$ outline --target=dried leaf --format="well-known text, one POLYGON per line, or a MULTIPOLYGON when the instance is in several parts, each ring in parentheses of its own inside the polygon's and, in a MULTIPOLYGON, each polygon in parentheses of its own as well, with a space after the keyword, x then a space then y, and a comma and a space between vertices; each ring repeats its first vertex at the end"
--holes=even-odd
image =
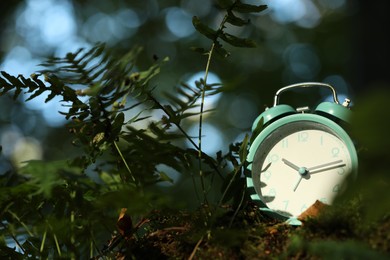
POLYGON ((127 237, 133 233, 132 220, 130 216, 125 212, 127 212, 127 208, 122 208, 117 222, 117 227, 121 235, 127 237))
POLYGON ((313 218, 318 216, 328 205, 321 202, 322 201, 316 200, 316 202, 312 205, 305 211, 298 216, 298 219, 302 221, 309 218, 313 218))

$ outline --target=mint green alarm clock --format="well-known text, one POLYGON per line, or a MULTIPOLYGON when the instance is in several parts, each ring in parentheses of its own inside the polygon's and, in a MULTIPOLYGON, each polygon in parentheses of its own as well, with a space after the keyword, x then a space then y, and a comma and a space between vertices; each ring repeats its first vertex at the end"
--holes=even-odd
POLYGON ((348 176, 355 176, 357 172, 358 162, 356 150, 353 142, 343 126, 348 125, 351 112, 349 108, 350 101, 346 99, 341 105, 338 100, 336 91, 331 85, 314 82, 309 82, 290 85, 277 91, 273 107, 266 109, 253 123, 252 131, 256 134, 256 129, 260 123, 263 130, 252 140, 248 156, 249 167, 251 174, 247 178, 247 185, 252 200, 259 203, 260 209, 282 220, 293 220, 318 200, 326 204, 332 204, 333 200, 345 187, 344 182, 348 176), (312 111, 307 107, 294 108, 285 104, 279 104, 280 95, 285 91, 297 88, 307 88, 309 87, 319 87, 328 89, 332 92, 333 102, 324 102, 320 104, 312 111))

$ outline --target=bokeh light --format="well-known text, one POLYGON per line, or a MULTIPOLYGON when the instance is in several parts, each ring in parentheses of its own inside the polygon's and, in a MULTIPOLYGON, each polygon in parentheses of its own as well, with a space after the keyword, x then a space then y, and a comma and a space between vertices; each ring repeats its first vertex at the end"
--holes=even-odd
POLYGON ((268 3, 269 7, 269 11, 271 15, 274 20, 280 23, 295 23, 300 26, 306 28, 312 28, 318 25, 320 21, 321 17, 319 10, 313 2, 309 0, 273 0, 268 3))
POLYGON ((249 95, 244 94, 234 97, 226 114, 229 123, 239 129, 243 130, 243 131, 248 129, 253 125, 253 120, 257 115, 256 111, 257 107, 256 101, 249 95))
POLYGON ((171 7, 173 8, 168 8, 168 10, 166 10, 166 15, 165 20, 167 27, 174 36, 178 38, 182 38, 187 37, 193 34, 195 31, 191 21, 192 16, 189 13, 182 9, 177 7, 171 7))
MULTIPOLYGON (((109 46, 120 51, 127 51, 135 45, 143 46, 145 50, 140 63, 145 67, 151 64, 151 57, 170 57, 170 61, 157 84, 160 93, 172 88, 180 79, 194 87, 194 82, 204 77, 205 58, 189 51, 191 46, 210 48, 210 41, 196 32, 192 24, 192 17, 197 16, 212 28, 216 30, 223 16, 221 11, 216 8, 214 1, 180 0, 168 3, 155 0, 102 2, 67 0, 21 0, 15 12, 14 18, 15 22, 8 23, 0 43, 3 54, 0 69, 14 75, 22 74, 26 77, 40 69, 39 65, 46 56, 63 56, 80 48, 89 48, 97 42, 105 42, 109 46)), ((248 15, 251 25, 244 27, 228 26, 229 32, 235 35, 254 39, 259 44, 257 49, 236 49, 221 42, 232 54, 230 58, 221 61, 214 57, 207 84, 220 83, 230 92, 205 97, 205 111, 222 108, 225 116, 212 117, 213 113, 205 113, 205 127, 202 132, 209 138, 212 152, 229 142, 233 141, 251 126, 253 120, 264 106, 272 101, 272 96, 276 89, 288 84, 305 81, 322 81, 332 83, 341 95, 352 95, 349 79, 340 69, 330 69, 323 64, 339 65, 340 61, 331 57, 333 52, 342 53, 347 45, 342 42, 344 35, 335 34, 323 43, 331 55, 324 55, 323 47, 318 47, 317 32, 325 32, 322 27, 327 19, 346 11, 347 0, 266 0, 262 1, 246 0, 248 4, 268 4, 268 9, 260 14, 248 15)), ((32 115, 39 111, 48 126, 56 128, 64 125, 65 119, 58 113, 66 109, 58 98, 48 103, 43 102, 47 95, 43 95, 26 103, 27 113, 32 115)), ((33 116, 23 119, 13 115, 13 123, 16 124, 22 137, 37 133, 36 127, 41 122, 33 116)), ((191 129, 197 137, 199 116, 189 118, 187 124, 192 125, 191 129)), ((155 111, 150 113, 153 119, 161 118, 161 113, 155 111)), ((126 118, 132 118, 137 111, 126 113, 126 118)), ((145 127, 149 121, 139 122, 140 127, 145 127)), ((323 98, 327 99, 328 93, 321 93, 323 98)), ((12 114, 16 115, 20 110, 14 109, 12 114)), ((200 112, 198 107, 189 112, 200 112)), ((47 133, 42 130, 41 136, 47 133)))
POLYGON ((316 78, 321 68, 321 64, 319 59, 313 47, 308 44, 291 44, 285 51, 284 55, 286 66, 285 76, 287 77, 287 81, 289 82, 306 81, 311 80, 316 78))
MULTIPOLYGON (((216 152, 221 151, 219 150, 225 151, 227 147, 227 146, 224 142, 223 134, 221 133, 221 129, 218 129, 217 127, 210 123, 204 122, 202 125, 202 141, 201 139, 202 147, 202 151, 209 155, 214 156, 216 152)), ((188 131, 189 137, 190 135, 193 139, 195 143, 198 143, 199 124, 193 124, 188 131)), ((185 141, 190 148, 192 145, 189 141, 185 141)))

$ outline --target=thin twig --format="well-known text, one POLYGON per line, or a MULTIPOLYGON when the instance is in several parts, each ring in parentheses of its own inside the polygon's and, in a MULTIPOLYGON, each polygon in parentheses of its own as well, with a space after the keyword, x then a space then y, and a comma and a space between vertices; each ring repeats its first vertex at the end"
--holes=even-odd
MULTIPOLYGON (((198 146, 186 132, 178 123, 174 122, 172 122, 186 138, 195 148, 195 149, 199 150, 199 148, 198 146)), ((168 116, 170 117, 170 113, 165 109, 165 107, 160 104, 160 102, 153 97, 152 94, 148 93, 148 96, 158 107, 160 109, 168 116)))
POLYGON ((243 203, 245 197, 246 185, 247 184, 245 184, 243 189, 241 198, 240 202, 235 211, 229 223, 229 227, 230 229, 232 225, 234 220, 236 217, 243 203))
MULTIPOLYGON (((193 146, 197 151, 202 153, 201 154, 200 159, 202 159, 202 156, 207 156, 201 150, 201 149, 192 139, 180 125, 176 122, 172 121, 172 122, 184 136, 193 146)), ((171 117, 171 116, 168 110, 162 105, 161 105, 159 101, 155 99, 153 95, 149 92, 148 95, 149 99, 153 101, 157 107, 163 111, 170 119, 171 117)), ((211 166, 221 179, 224 180, 224 178, 218 167, 218 166, 211 162, 211 166)), ((199 201, 200 201, 198 192, 196 186, 194 177, 191 175, 195 190, 196 195, 199 201)))
POLYGON ((236 169, 233 174, 233 175, 224 191, 218 204, 218 207, 220 207, 227 193, 227 192, 230 188, 235 179, 237 174, 242 167, 243 166, 243 162, 241 162, 236 169))
POLYGON ((113 142, 116 149, 123 162, 125 166, 127 171, 128 171, 129 175, 130 176, 132 181, 134 182, 136 186, 138 186, 135 178, 129 166, 120 149, 115 141, 113 142))
MULTIPOLYGON (((206 205, 208 205, 207 198, 207 192, 205 188, 203 172, 202 167, 202 128, 203 124, 204 104, 205 96, 206 92, 207 82, 212 55, 213 55, 216 44, 219 37, 219 33, 213 41, 209 52, 208 53, 208 57, 206 65, 203 86, 202 91, 200 108, 199 121, 198 144, 199 149, 198 150, 198 154, 199 174, 202 188, 206 205)), ((228 17, 228 14, 226 14, 220 24, 218 31, 218 33, 222 32, 228 17)))
MULTIPOLYGON (((19 248, 22 250, 23 254, 25 254, 25 250, 19 242, 13 233, 10 231, 9 233, 11 237, 19 248)), ((8 228, 4 223, 0 222, 1 224, 4 228, 4 229, 8 229, 8 228)))
POLYGON ((152 237, 162 233, 163 234, 170 232, 175 232, 173 231, 180 232, 184 232, 188 230, 188 227, 168 227, 161 230, 158 230, 149 234, 148 237, 152 237))
POLYGON ((214 41, 208 54, 208 59, 206 65, 205 73, 202 91, 201 94, 201 101, 200 108, 199 121, 198 142, 198 155, 199 173, 201 184, 202 189, 204 198, 204 202, 208 205, 207 196, 207 192, 205 188, 203 172, 202 167, 202 133, 203 121, 204 105, 205 95, 206 91, 207 81, 211 59, 215 45, 215 41, 214 41))
POLYGON ((41 253, 43 252, 46 239, 47 231, 47 226, 46 226, 43 236, 41 243, 40 249, 40 253, 41 253))
POLYGON ((194 248, 189 258, 188 259, 188 260, 192 260, 194 257, 199 247, 203 240, 203 236, 202 236, 197 243, 194 248))
POLYGON ((29 236, 34 237, 34 235, 29 229, 25 223, 15 214, 17 213, 15 213, 10 210, 7 211, 21 224, 29 235, 29 236))

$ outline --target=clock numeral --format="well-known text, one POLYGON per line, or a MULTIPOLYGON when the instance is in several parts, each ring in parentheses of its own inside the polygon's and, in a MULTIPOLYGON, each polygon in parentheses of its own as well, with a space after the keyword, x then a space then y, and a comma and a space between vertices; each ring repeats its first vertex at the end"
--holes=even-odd
POLYGON ((273 188, 269 190, 268 195, 268 196, 273 197, 275 197, 277 193, 275 189, 276 188, 273 188))
POLYGON ((337 147, 333 147, 335 148, 332 148, 331 152, 333 156, 334 157, 338 157, 339 153, 340 153, 340 149, 337 147))
POLYGON ((321 136, 320 139, 320 145, 323 146, 323 136, 321 136))
POLYGON ((288 208, 289 200, 285 200, 281 202, 284 204, 284 210, 287 210, 288 208))
POLYGON ((288 140, 289 139, 285 138, 281 141, 282 148, 288 148, 288 140))
POLYGON ((345 167, 342 167, 337 169, 337 173, 340 175, 344 175, 345 173, 345 167))
POLYGON ((332 190, 335 194, 336 193, 340 191, 340 184, 336 184, 333 188, 332 190))
POLYGON ((303 206, 302 204, 301 211, 302 212, 303 212, 308 209, 307 205, 305 203, 303 206))
POLYGON ((268 162, 271 163, 276 163, 279 159, 279 155, 277 154, 271 154, 273 155, 269 155, 268 158, 268 162))
POLYGON ((270 171, 266 171, 262 173, 261 172, 262 180, 267 181, 271 178, 272 175, 270 171))
POLYGON ((309 134, 306 132, 301 132, 299 133, 298 134, 298 142, 307 142, 308 140, 309 134))

